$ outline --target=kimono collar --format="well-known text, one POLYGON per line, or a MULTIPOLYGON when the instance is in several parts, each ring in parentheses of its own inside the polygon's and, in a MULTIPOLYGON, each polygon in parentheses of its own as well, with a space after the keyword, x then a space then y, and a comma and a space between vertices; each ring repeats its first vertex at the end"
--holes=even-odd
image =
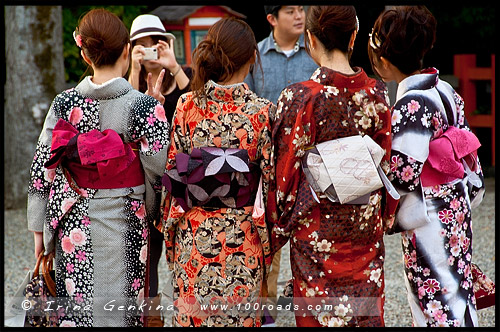
POLYGON ((211 80, 209 80, 205 85, 205 89, 210 100, 217 102, 224 102, 235 103, 242 102, 244 96, 250 92, 247 84, 243 82, 230 85, 222 85, 218 84, 211 80))
POLYGON ((77 85, 76 90, 80 92, 84 96, 94 99, 102 100, 109 99, 114 99, 119 97, 127 93, 133 89, 129 82, 122 77, 113 79, 102 84, 96 84, 91 81, 91 76, 87 76, 77 85))
MULTIPOLYGON (((274 50, 277 52, 283 53, 283 52, 279 47, 276 42, 273 35, 273 34, 272 30, 269 36, 269 37, 263 40, 262 48, 260 50, 261 55, 268 53, 270 50, 274 50)), ((294 53, 298 51, 299 51, 300 48, 305 48, 305 45, 304 34, 301 34, 295 45, 294 49, 294 53)))
POLYGON ((354 67, 355 73, 350 75, 344 74, 326 67, 319 67, 313 74, 311 77, 311 80, 324 85, 340 87, 351 88, 360 88, 364 87, 368 84, 369 78, 361 67, 354 67))
POLYGON ((411 90, 426 90, 434 88, 438 84, 439 78, 438 79, 439 71, 435 68, 429 68, 422 70, 420 74, 411 75, 400 82, 397 89, 397 94, 396 99, 398 100, 407 92, 411 90))

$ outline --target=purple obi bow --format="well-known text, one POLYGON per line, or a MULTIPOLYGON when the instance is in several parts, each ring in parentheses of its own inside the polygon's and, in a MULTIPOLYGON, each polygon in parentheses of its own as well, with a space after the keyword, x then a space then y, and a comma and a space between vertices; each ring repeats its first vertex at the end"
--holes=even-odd
POLYGON ((183 209, 187 211, 194 206, 216 209, 228 207, 233 208, 239 208, 253 205, 260 175, 260 169, 254 164, 249 162, 248 151, 244 149, 205 147, 192 149, 191 154, 180 153, 176 154, 176 167, 165 172, 162 178, 162 182, 168 192, 174 196, 183 209))
POLYGON ((456 179, 460 179, 464 177, 465 172, 463 160, 472 171, 476 170, 477 156, 477 150, 481 145, 478 139, 472 132, 452 126, 438 138, 431 141, 429 145, 429 155, 423 167, 421 175, 422 185, 426 187, 431 186, 448 183, 456 179))

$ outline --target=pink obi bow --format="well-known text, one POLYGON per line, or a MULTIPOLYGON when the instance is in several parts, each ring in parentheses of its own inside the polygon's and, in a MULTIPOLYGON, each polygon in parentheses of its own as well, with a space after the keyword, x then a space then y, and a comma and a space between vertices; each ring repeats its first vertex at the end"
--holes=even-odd
POLYGON ((423 167, 421 175, 422 185, 426 187, 449 183, 456 179, 463 179, 465 171, 462 159, 472 171, 476 170, 477 162, 477 150, 481 145, 477 137, 472 132, 452 126, 439 137, 431 141, 429 145, 429 155, 423 167))
POLYGON ((45 165, 47 169, 56 168, 63 160, 68 159, 65 164, 79 186, 98 189, 106 189, 137 186, 144 183, 144 179, 138 153, 134 152, 132 147, 137 147, 136 143, 124 143, 118 133, 111 129, 107 129, 102 132, 95 129, 85 133, 81 133, 65 120, 59 119, 53 130, 51 150, 52 155, 45 165))

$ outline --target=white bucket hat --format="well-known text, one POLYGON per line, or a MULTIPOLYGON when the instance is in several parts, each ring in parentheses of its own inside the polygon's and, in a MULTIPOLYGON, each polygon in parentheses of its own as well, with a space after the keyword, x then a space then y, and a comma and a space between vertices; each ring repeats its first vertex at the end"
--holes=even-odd
POLYGON ((174 35, 170 33, 167 33, 161 21, 157 16, 149 14, 146 14, 137 16, 132 23, 130 33, 130 40, 132 41, 143 37, 155 35, 164 36, 170 38, 175 39, 174 35))

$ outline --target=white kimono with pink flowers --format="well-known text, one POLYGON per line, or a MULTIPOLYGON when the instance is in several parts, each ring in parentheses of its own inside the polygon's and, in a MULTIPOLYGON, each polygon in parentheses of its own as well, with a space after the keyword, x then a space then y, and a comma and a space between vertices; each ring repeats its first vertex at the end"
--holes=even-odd
POLYGON ((429 143, 452 126, 470 131, 464 115, 463 100, 448 83, 439 80, 437 70, 432 68, 411 76, 400 82, 397 92, 397 100, 392 112, 392 137, 391 166, 393 177, 392 182, 401 195, 399 210, 396 218, 402 224, 406 222, 420 224, 416 228, 402 232, 402 239, 407 291, 413 319, 413 326, 477 326, 477 318, 471 271, 472 249, 471 207, 479 204, 484 194, 484 183, 481 168, 477 160, 475 171, 467 171, 462 178, 457 178, 452 181, 428 187, 422 185, 422 170, 429 155, 429 143))
POLYGON ((144 294, 147 254, 148 224, 159 211, 159 195, 169 142, 169 126, 162 106, 153 98, 137 91, 123 78, 113 79, 101 85, 94 84, 88 76, 78 86, 60 93, 54 100, 48 112, 37 146, 31 167, 28 194, 28 230, 44 233, 46 253, 56 248, 56 287, 57 297, 51 309, 58 309, 58 322, 60 326, 92 327, 97 326, 142 326, 141 298, 144 294), (51 156, 52 134, 58 119, 66 120, 80 133, 87 133, 95 128, 100 131, 111 129, 120 135, 125 143, 134 142, 138 144, 140 162, 144 173, 144 183, 138 186, 110 189, 95 189, 79 187, 69 182, 61 166, 48 170, 44 165, 51 156), (128 310, 117 310, 121 305, 128 310))

